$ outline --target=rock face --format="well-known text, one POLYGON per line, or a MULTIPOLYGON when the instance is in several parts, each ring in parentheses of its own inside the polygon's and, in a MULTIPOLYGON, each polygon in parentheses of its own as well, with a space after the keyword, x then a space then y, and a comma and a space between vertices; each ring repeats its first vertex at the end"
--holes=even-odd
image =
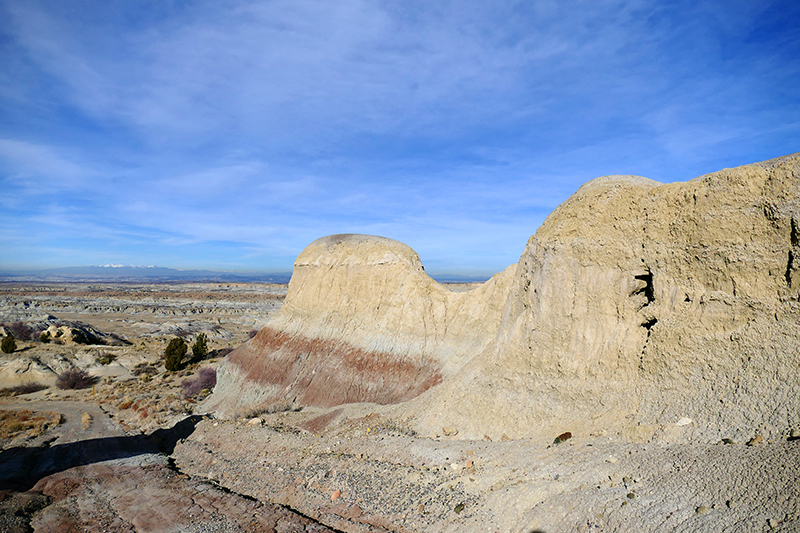
POLYGON ((403 244, 377 237, 335 236, 314 241, 298 258, 284 308, 253 340, 233 352, 221 371, 214 401, 223 414, 243 405, 279 398, 324 406, 360 401, 397 405, 384 409, 396 417, 412 417, 415 428, 424 434, 438 434, 444 426, 458 429, 458 438, 480 438, 486 434, 516 437, 583 432, 614 432, 632 440, 703 441, 746 440, 758 434, 774 439, 800 426, 800 154, 701 176, 688 182, 665 184, 634 176, 608 176, 587 183, 553 212, 528 243, 519 262, 474 291, 453 294, 426 276, 417 255, 403 244))
POLYGON ((298 256, 284 306, 254 338, 231 353, 218 370, 218 384, 210 406, 228 415, 238 408, 278 400, 288 400, 307 405, 331 406, 351 402, 397 403, 411 399, 453 375, 491 343, 500 324, 504 299, 511 281, 510 271, 500 274, 476 290, 462 293, 451 292, 427 276, 417 254, 406 245, 386 238, 358 235, 336 235, 316 240, 298 256))

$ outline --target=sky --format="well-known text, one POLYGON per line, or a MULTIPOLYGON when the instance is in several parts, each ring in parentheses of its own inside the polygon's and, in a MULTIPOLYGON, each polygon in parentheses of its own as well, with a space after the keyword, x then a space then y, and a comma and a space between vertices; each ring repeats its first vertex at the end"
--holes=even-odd
POLYGON ((418 252, 428 272, 488 276, 515 262, 547 215, 586 181, 606 174, 636 174, 667 183, 800 151, 800 1, 705 1, 543 0, 519 1, 226 0, 204 1, 152 0, 0 0, 0 269, 116 264, 243 271, 290 271, 295 257, 314 239, 336 233, 374 234, 399 240, 418 252))

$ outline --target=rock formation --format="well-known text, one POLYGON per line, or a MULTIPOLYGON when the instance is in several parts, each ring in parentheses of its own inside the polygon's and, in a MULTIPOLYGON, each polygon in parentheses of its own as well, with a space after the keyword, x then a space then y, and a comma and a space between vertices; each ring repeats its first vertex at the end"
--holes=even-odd
POLYGON ((510 286, 511 270, 500 274, 479 288, 469 292, 451 292, 427 276, 417 254, 406 245, 386 238, 358 235, 337 235, 319 239, 307 247, 297 259, 284 306, 252 340, 232 352, 218 371, 218 384, 211 406, 226 414, 232 413, 236 408, 279 399, 295 401, 305 405, 330 406, 354 402, 395 403, 409 400, 453 375, 471 358, 482 352, 493 340, 500 324, 505 296, 510 286))
POLYGON ((316 240, 298 257, 284 307, 255 338, 233 352, 221 368, 211 406, 228 415, 240 407, 281 399, 320 407, 352 402, 387 404, 384 413, 408 420, 423 435, 442 433, 442 427, 457 428, 459 439, 488 436, 532 437, 570 432, 617 433, 628 439, 715 442, 724 438, 741 441, 759 434, 769 440, 800 426, 800 153, 756 164, 725 170, 680 183, 664 184, 634 176, 608 176, 588 182, 551 214, 528 243, 519 261, 473 292, 453 293, 426 276, 418 256, 407 246, 384 238, 346 235, 316 240))

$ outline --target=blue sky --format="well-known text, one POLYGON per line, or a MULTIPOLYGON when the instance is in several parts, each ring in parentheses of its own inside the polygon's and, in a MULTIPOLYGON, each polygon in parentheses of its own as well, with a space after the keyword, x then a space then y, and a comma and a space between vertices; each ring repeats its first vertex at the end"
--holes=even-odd
POLYGON ((288 271, 301 249, 318 237, 336 233, 367 233, 398 239, 415 249, 431 273, 492 274, 515 262, 546 215, 587 180, 606 174, 638 174, 666 183, 800 151, 800 2, 793 1, 456 1, 146 1, 0 1, 0 268, 119 264, 234 270, 288 271))

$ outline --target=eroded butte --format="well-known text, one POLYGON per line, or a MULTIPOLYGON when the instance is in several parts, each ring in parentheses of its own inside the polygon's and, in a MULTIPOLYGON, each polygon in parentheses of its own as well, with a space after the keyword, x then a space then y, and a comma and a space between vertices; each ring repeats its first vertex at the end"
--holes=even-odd
POLYGON ((494 437, 545 439, 567 428, 577 434, 616 435, 629 442, 712 443, 725 439, 741 442, 758 434, 774 441, 800 426, 800 303, 800 155, 720 171, 681 183, 663 184, 637 176, 607 176, 590 181, 554 211, 529 241, 519 261, 471 292, 452 292, 426 275, 418 255, 404 244, 384 238, 360 235, 335 235, 312 242, 297 259, 284 306, 254 338, 231 353, 219 369, 218 384, 207 406, 222 416, 231 416, 244 409, 279 402, 325 407, 365 402, 375 404, 374 411, 403 423, 420 436, 454 435, 459 439, 494 437))

